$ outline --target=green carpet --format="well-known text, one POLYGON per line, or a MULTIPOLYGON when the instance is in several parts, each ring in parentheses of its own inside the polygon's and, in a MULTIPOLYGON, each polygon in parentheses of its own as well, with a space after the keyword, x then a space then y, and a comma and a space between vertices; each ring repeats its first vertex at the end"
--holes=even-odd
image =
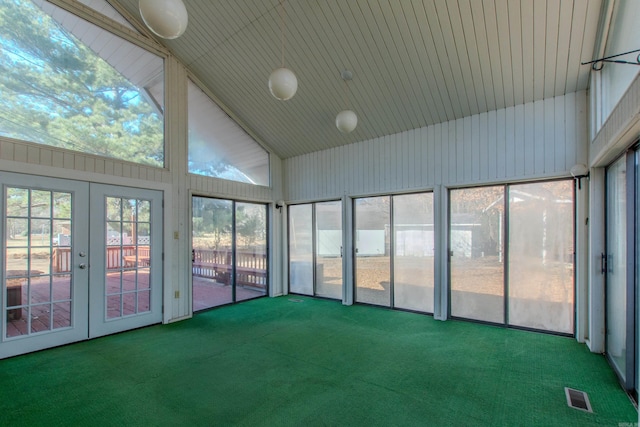
POLYGON ((265 298, 202 313, 190 320, 168 325, 160 325, 0 361, 0 426, 76 425, 115 426, 243 425, 250 426, 382 425, 387 426, 554 426, 624 425, 637 422, 638 415, 602 355, 593 354, 573 339, 456 321, 438 322, 428 316, 361 306, 346 307, 337 302, 296 297, 265 298), (567 407, 564 386, 587 391, 594 411, 593 415, 567 407))

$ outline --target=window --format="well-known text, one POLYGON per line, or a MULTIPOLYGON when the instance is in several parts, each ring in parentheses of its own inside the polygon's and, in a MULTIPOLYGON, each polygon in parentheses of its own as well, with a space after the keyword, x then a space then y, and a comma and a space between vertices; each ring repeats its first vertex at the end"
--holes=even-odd
POLYGON ((188 91, 189 130, 188 157, 188 169, 189 173, 264 186, 269 186, 269 154, 257 143, 219 107, 193 82, 189 80, 188 91))
POLYGON ((63 10, 46 2, 16 0, 4 3, 0 10, 0 127, 1 136, 159 167, 164 166, 163 102, 164 92, 163 59, 63 10))

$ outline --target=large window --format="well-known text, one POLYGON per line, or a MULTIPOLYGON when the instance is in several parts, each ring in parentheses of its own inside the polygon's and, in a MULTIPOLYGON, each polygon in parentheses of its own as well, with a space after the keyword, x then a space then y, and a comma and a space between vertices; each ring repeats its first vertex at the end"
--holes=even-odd
POLYGON ((47 2, 41 1, 15 0, 3 2, 0 8, 0 131, 1 136, 160 167, 164 165, 163 103, 164 93, 163 59, 47 2))
POLYGON ((189 120, 188 169, 190 173, 195 174, 265 186, 269 186, 269 154, 257 143, 200 89, 193 82, 189 80, 188 91, 188 102, 189 120))
POLYGON ((573 182, 569 180, 450 190, 450 299, 452 316, 539 330, 570 334, 574 333, 574 205, 573 182))

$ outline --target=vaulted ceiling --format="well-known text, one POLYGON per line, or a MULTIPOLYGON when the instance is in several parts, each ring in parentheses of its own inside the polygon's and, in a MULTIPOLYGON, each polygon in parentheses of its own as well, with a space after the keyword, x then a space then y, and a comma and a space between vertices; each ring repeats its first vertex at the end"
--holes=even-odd
MULTIPOLYGON (((174 53, 234 114, 280 157, 286 158, 480 113, 587 89, 590 66, 580 64, 593 58, 602 0, 288 0, 280 8, 278 0, 183 0, 190 16, 186 32, 176 40, 158 40, 174 53), (281 66, 282 15, 285 29, 284 55, 286 67, 294 71, 298 79, 298 91, 290 101, 277 101, 268 90, 268 78, 272 70, 281 66), (343 135, 335 126, 336 114, 347 107, 357 113, 359 120, 356 131, 343 135), (345 68, 353 72, 353 78, 347 88, 340 75, 345 68)), ((111 0, 118 3, 132 15, 140 19, 137 0, 111 0)))

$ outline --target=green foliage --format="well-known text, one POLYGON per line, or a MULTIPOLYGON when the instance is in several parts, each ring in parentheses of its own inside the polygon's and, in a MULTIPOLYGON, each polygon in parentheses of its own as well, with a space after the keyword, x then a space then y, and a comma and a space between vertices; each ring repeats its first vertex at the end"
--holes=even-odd
POLYGON ((143 90, 137 87, 30 1, 24 0, 4 1, 0 9, 0 116, 0 135, 68 149, 156 166, 164 166, 163 135, 163 120, 150 102, 143 98, 143 90))

